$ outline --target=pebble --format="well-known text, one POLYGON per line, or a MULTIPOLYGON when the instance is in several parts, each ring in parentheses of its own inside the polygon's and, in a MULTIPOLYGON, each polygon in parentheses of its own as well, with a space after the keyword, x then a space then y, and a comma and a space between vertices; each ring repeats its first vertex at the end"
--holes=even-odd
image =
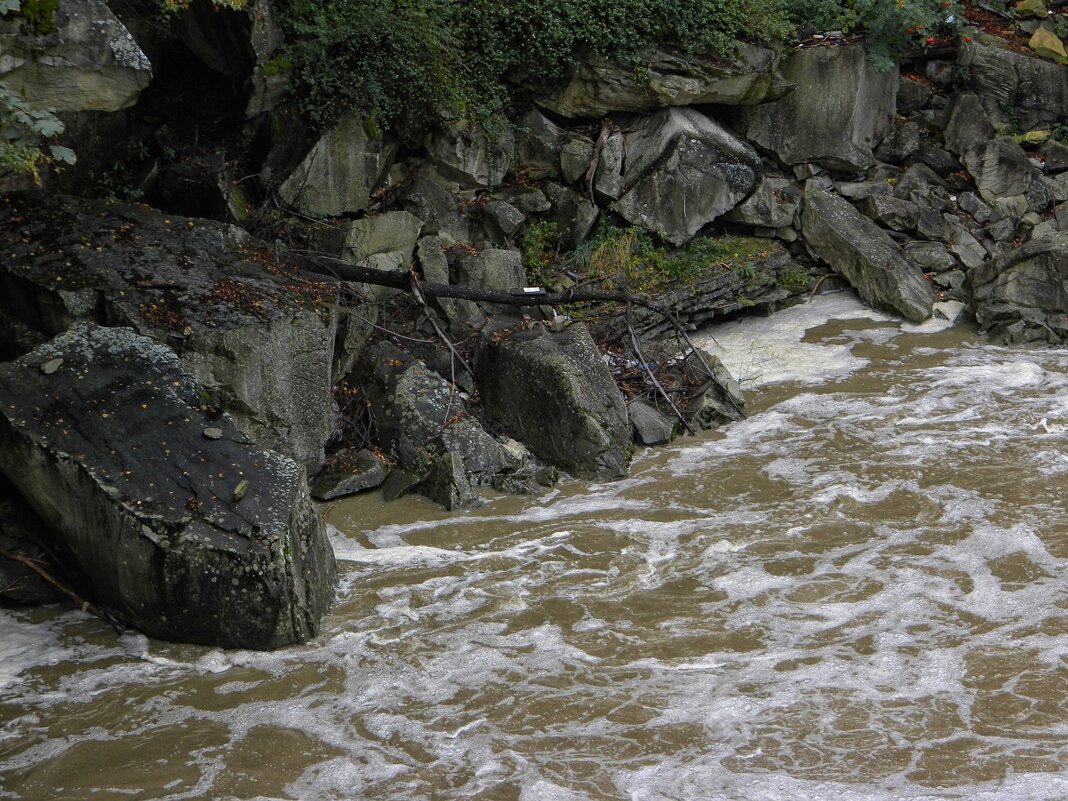
POLYGON ((210 427, 203 430, 203 436, 208 439, 213 440, 218 440, 222 438, 224 432, 220 429, 215 427, 210 427))
POLYGON ((243 480, 238 483, 233 492, 233 498, 234 502, 240 502, 247 494, 249 487, 249 480, 243 480))
POLYGON ((41 364, 40 368, 43 373, 47 375, 55 373, 63 363, 63 358, 55 358, 41 364))

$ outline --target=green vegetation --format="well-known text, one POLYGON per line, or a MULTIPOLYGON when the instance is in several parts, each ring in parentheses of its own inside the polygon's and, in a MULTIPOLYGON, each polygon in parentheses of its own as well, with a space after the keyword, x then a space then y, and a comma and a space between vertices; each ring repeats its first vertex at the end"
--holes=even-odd
POLYGON ((63 131, 64 126, 52 112, 33 108, 5 82, 0 81, 0 177, 12 174, 29 175, 39 183, 39 171, 43 165, 57 163, 74 164, 76 155, 68 148, 54 143, 55 137, 63 131))
POLYGON ((595 231, 572 252, 560 257, 555 223, 547 222, 537 223, 526 230, 523 245, 524 264, 530 277, 541 285, 552 287, 558 285, 565 270, 589 280, 637 294, 655 295, 670 290, 694 285, 715 272, 733 270, 747 281, 755 275, 752 265, 770 255, 769 240, 736 236, 699 236, 682 248, 670 248, 657 242, 653 235, 639 228, 619 225, 603 217, 595 231))
POLYGON ((324 126, 346 110, 375 114, 383 128, 467 116, 484 122, 508 104, 521 86, 542 85, 561 78, 579 54, 588 51, 635 64, 641 48, 666 42, 693 52, 730 54, 739 39, 771 39, 787 36, 790 27, 779 0, 449 0, 334 0, 325 4, 308 0, 279 0, 280 19, 287 36, 295 79, 295 94, 309 120, 324 126))

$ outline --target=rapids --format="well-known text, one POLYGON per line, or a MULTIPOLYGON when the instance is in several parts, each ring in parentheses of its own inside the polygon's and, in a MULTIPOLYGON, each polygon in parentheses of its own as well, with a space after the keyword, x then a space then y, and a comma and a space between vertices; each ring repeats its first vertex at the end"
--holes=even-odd
POLYGON ((477 511, 451 516, 416 498, 387 505, 361 496, 326 510, 342 576, 336 607, 315 642, 276 653, 228 652, 121 635, 82 613, 52 609, 0 612, 0 799, 479 799, 531 801, 836 800, 942 799, 1054 801, 1068 795, 1068 351, 1003 349, 979 342, 970 327, 908 326, 865 309, 850 295, 839 293, 767 318, 729 323, 707 333, 749 393, 751 418, 709 434, 638 454, 630 478, 610 485, 569 482, 540 499, 498 497, 477 511))

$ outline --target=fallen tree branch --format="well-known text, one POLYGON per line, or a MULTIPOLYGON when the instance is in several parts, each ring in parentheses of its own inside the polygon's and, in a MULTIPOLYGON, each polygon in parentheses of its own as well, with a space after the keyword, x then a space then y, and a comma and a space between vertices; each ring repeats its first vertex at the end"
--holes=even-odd
POLYGON ((626 309, 626 322, 631 341, 632 348, 639 363, 646 373, 657 391, 667 402, 687 432, 691 435, 695 433, 683 414, 663 386, 646 360, 641 348, 638 338, 633 328, 631 318, 631 306, 628 302, 626 309))
POLYGON ((49 573, 34 560, 23 554, 10 552, 0 548, 0 557, 20 563, 35 573, 44 581, 70 600, 80 609, 96 616, 113 626, 121 630, 118 624, 111 615, 82 598, 49 573))

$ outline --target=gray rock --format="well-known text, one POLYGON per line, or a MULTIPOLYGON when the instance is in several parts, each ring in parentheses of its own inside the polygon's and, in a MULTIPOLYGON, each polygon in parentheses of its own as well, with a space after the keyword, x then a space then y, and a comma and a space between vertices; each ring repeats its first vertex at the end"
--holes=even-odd
POLYGON ((516 171, 534 180, 558 176, 560 171, 560 148, 567 135, 566 131, 552 121, 537 109, 532 108, 519 117, 514 128, 517 158, 516 171))
POLYGON ((427 174, 418 172, 397 189, 397 202, 422 221, 424 233, 442 236, 457 242, 474 243, 481 238, 480 226, 471 218, 466 205, 461 198, 436 182, 427 174))
POLYGON ((966 310, 965 304, 957 300, 949 300, 939 302, 934 304, 934 309, 935 313, 952 323, 956 323, 962 316, 966 310))
POLYGON ((429 158, 445 175, 458 181, 466 188, 496 187, 514 170, 516 144, 515 137, 510 123, 502 117, 494 121, 496 131, 492 134, 488 133, 485 126, 469 121, 451 122, 427 135, 425 145, 429 158))
POLYGON ((430 457, 428 469, 421 479, 411 490, 420 494, 448 510, 469 509, 482 505, 481 499, 466 477, 464 467, 464 460, 457 452, 440 453, 430 457))
POLYGON ((1061 203, 1068 201, 1068 173, 1061 173, 1054 178, 1052 182, 1052 187, 1054 202, 1061 203))
POLYGON ((722 217, 725 221, 765 228, 791 228, 794 224, 802 196, 801 187, 793 179, 768 176, 764 176, 760 183, 749 197, 722 217))
POLYGON ((1050 219, 1042 222, 1034 226, 1031 232, 1031 239, 1037 239, 1052 236, 1058 233, 1061 229, 1058 224, 1056 219, 1050 219))
POLYGON ((1055 210, 1055 218, 1061 231, 1068 231, 1068 201, 1057 206, 1055 210))
POLYGON ((125 325, 179 351, 184 366, 250 437, 315 471, 322 462, 324 445, 333 429, 336 407, 330 395, 332 358, 337 321, 337 283, 306 281, 275 257, 275 249, 234 227, 211 221, 166 216, 147 207, 30 192, 0 196, 0 245, 8 258, 0 261, 6 289, 0 308, 32 329, 52 337, 78 321, 125 325))
POLYGON ((919 124, 911 119, 895 123, 890 133, 876 149, 875 154, 879 160, 895 164, 899 164, 917 153, 922 146, 919 124))
MULTIPOLYGON (((1026 195, 1041 176, 1040 170, 1033 165, 1021 147, 1010 137, 1000 137, 983 144, 974 146, 964 156, 965 163, 973 176, 980 196, 990 204, 999 199, 1026 195)), ((1036 189, 1044 198, 1046 193, 1040 184, 1036 189)), ((1035 202, 1042 202, 1040 197, 1035 202)), ((1032 206, 1029 199, 1027 205, 1032 206)))
POLYGON ((938 273, 953 269, 956 263, 953 257, 948 251, 946 246, 940 242, 914 241, 904 244, 903 249, 905 256, 925 273, 938 273))
POLYGON ((960 208, 969 213, 976 222, 980 223, 984 223, 991 219, 992 209, 973 192, 967 191, 960 194, 957 201, 960 208))
POLYGON ((301 213, 314 217, 333 217, 362 210, 367 207, 371 193, 382 181, 388 172, 397 151, 396 144, 368 134, 362 118, 354 113, 344 117, 315 143, 308 154, 278 188, 278 195, 283 202, 301 213))
POLYGON ((423 228, 423 221, 408 211, 392 211, 369 216, 343 223, 339 227, 344 242, 341 257, 351 263, 357 264, 365 262, 369 257, 379 254, 398 254, 398 260, 406 265, 413 257, 414 249, 423 228))
POLYGON ((552 208, 546 219, 557 223, 561 243, 565 249, 574 249, 590 234, 600 214, 599 209, 591 202, 573 190, 550 181, 546 181, 541 187, 552 208))
POLYGON ((673 440, 677 419, 673 414, 666 414, 662 412, 653 404, 638 397, 627 405, 629 418, 633 427, 635 442, 648 446, 667 444, 673 440))
POLYGON ((969 274, 968 283, 972 307, 981 330, 990 334, 995 340, 1011 344, 1038 342, 1060 345, 1068 343, 1068 233, 1062 232, 1054 236, 1033 240, 983 265, 969 274))
POLYGON ((1020 130, 1030 130, 1055 122, 1068 116, 1068 83, 1065 79, 1066 68, 1052 61, 1018 52, 995 42, 975 42, 963 46, 959 59, 961 67, 968 69, 971 83, 977 93, 984 97, 986 109, 993 119, 1000 114, 1003 119, 995 119, 996 125, 1007 129, 1011 123, 1004 110, 1014 108, 1020 130))
POLYGON ((460 284, 481 289, 507 291, 523 287, 526 283, 526 276, 522 264, 522 257, 518 251, 502 249, 486 249, 477 254, 461 258, 457 266, 457 273, 460 284))
POLYGON ((778 53, 773 50, 743 43, 734 62, 686 54, 679 51, 651 50, 639 54, 640 72, 631 64, 612 63, 593 55, 575 63, 569 81, 560 89, 536 99, 540 106, 567 117, 600 118, 612 112, 649 112, 657 109, 700 104, 735 105, 752 105, 780 97, 792 88, 777 72, 778 53))
MULTIPOLYGON (((0 481, 0 604, 22 606, 38 605, 58 602, 62 600, 58 590, 24 562, 13 557, 17 555, 30 560, 54 578, 62 576, 62 572, 42 545, 54 536, 46 533, 46 525, 34 511, 6 481, 0 481)), ((64 576, 61 580, 69 586, 74 583, 64 576)))
POLYGON ((522 227, 526 220, 526 216, 514 206, 504 201, 498 200, 493 200, 486 203, 483 209, 484 217, 490 229, 496 234, 499 241, 502 245, 511 239, 522 227))
POLYGON ((560 144, 560 172, 566 183, 571 184, 576 184, 588 173, 594 156, 595 143, 591 139, 575 134, 560 144))
POLYGON ((802 216, 802 233, 807 244, 818 256, 846 278, 865 301, 879 308, 918 322, 930 317, 935 294, 919 269, 906 259, 897 245, 877 226, 854 209, 848 202, 813 183, 806 185, 804 209, 802 216))
POLYGON ((604 203, 608 203, 619 198, 623 192, 624 188, 623 169, 624 165, 625 143, 623 135, 619 133, 614 133, 606 138, 598 157, 598 163, 594 178, 593 189, 598 200, 604 203))
POLYGON ((791 165, 813 162, 834 169, 855 169, 871 166, 875 161, 872 150, 890 131, 894 119, 898 74, 896 69, 878 73, 872 70, 860 43, 830 48, 809 48, 794 51, 784 58, 782 68, 784 76, 798 87, 781 100, 745 109, 741 115, 746 138, 776 155, 781 162, 791 165))
POLYGON ((658 235, 677 246, 686 243, 705 225, 736 206, 754 190, 760 178, 761 161, 751 146, 696 110, 672 108, 662 111, 646 119, 627 137, 626 194, 611 207, 630 222, 658 235))
POLYGON ((904 115, 926 108, 931 100, 932 94, 931 89, 922 81, 901 75, 898 82, 897 103, 897 113, 904 115))
POLYGON ((995 130, 988 117, 980 97, 973 92, 962 92, 954 95, 947 109, 947 117, 944 127, 944 140, 947 148, 956 155, 962 157, 974 146, 985 143, 994 138, 995 130))
POLYGON ((871 219, 887 227, 897 231, 909 231, 916 227, 919 217, 919 208, 912 202, 900 199, 891 194, 885 193, 870 193, 856 204, 861 212, 871 219))
POLYGON ((1053 138, 1049 138, 1039 149, 1039 155, 1043 162, 1046 173, 1058 173, 1068 170, 1068 144, 1053 138))
POLYGON ((507 433, 526 444, 536 456, 561 469, 583 478, 614 479, 627 475, 631 453, 631 428, 625 405, 613 379, 586 327, 577 323, 556 334, 541 326, 523 327, 512 321, 497 319, 483 333, 475 366, 485 410, 507 433))
POLYGON ((973 269, 981 265, 987 259, 987 252, 977 240, 960 225, 950 226, 949 248, 966 268, 973 269))
POLYGON ((21 29, 24 18, 18 13, 0 16, 0 78, 37 109, 51 109, 57 112, 113 112, 132 107, 152 79, 152 65, 126 28, 101 0, 60 0, 54 16, 56 31, 47 35, 36 36, 24 34, 21 29))
POLYGON ((988 225, 986 229, 987 234, 996 242, 1009 242, 1015 238, 1019 229, 1019 219, 1015 216, 1008 216, 995 223, 988 225))
MULTIPOLYGON (((435 302, 445 315, 450 331, 465 336, 482 324, 484 316, 475 303, 466 300, 449 298, 437 298, 435 302)), ((445 284, 449 283, 449 264, 440 240, 436 237, 425 237, 419 241, 417 248, 418 259, 423 271, 424 278, 428 281, 445 284)))
POLYGON ((730 422, 744 419, 746 415, 744 411, 745 400, 740 386, 720 360, 713 355, 703 351, 705 359, 712 371, 714 377, 706 385, 699 397, 693 399, 689 405, 687 417, 691 426, 707 430, 719 427, 730 422))
POLYGON ((363 448, 355 454, 351 465, 346 465, 344 470, 341 466, 333 466, 319 474, 312 485, 311 494, 317 499, 325 502, 357 493, 380 486, 384 483, 389 471, 387 465, 370 451, 363 448))
POLYGON ((236 648, 278 648, 313 637, 332 600, 335 577, 334 560, 321 517, 310 500, 303 471, 290 459, 250 446, 226 415, 212 420, 201 408, 201 389, 171 350, 127 329, 80 326, 16 361, 0 366, 0 468, 47 523, 92 589, 92 598, 152 637, 236 648), (65 359, 61 370, 47 377, 37 369, 42 362, 60 355, 65 359), (210 423, 226 431, 221 440, 207 443, 200 432, 210 423), (239 504, 230 499, 241 484, 248 488, 239 504))

